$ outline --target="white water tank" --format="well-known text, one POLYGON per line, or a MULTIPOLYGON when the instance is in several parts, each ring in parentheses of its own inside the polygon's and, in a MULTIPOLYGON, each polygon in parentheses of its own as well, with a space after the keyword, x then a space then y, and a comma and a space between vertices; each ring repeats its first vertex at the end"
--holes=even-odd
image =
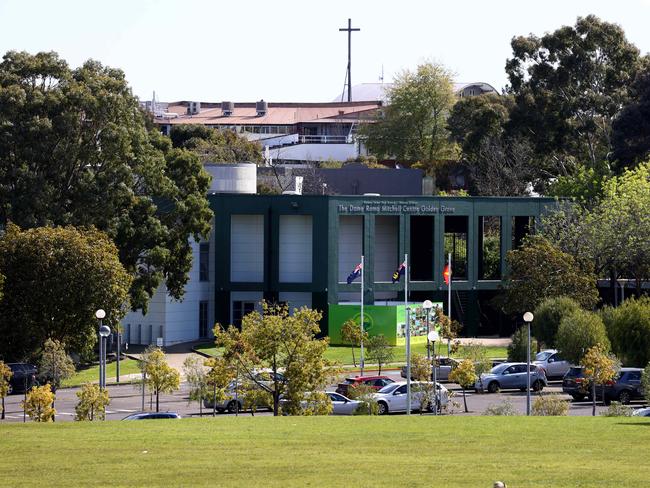
POLYGON ((209 193, 227 193, 256 194, 257 190, 257 166, 253 163, 237 163, 233 164, 225 163, 205 163, 204 168, 211 174, 212 178, 209 193))

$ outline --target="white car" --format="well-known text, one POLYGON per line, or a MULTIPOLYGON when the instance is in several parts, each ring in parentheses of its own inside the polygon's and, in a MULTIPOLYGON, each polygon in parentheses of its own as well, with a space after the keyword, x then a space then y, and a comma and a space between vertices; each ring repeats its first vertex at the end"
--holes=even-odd
MULTIPOLYGON (((404 412, 407 408, 407 382, 397 382, 386 386, 373 395, 379 407, 379 414, 382 415, 392 412, 404 412)), ((421 382, 415 381, 411 383, 411 406, 412 410, 431 409, 430 400, 427 398, 429 389, 433 386, 433 382, 421 382)), ((437 397, 439 406, 443 406, 447 405, 449 396, 447 388, 436 382, 437 397)))
POLYGON ((632 414, 633 416, 646 417, 650 417, 650 407, 645 407, 647 408, 642 408, 634 410, 632 414))
POLYGON ((571 365, 568 361, 564 360, 560 352, 555 349, 546 349, 537 354, 533 363, 544 370, 547 378, 563 378, 565 374, 569 371, 571 365))
MULTIPOLYGON (((334 415, 353 415, 354 413, 362 402, 350 399, 336 392, 324 392, 329 398, 333 408, 331 414, 334 415)), ((309 405, 308 400, 301 400, 301 408, 306 409, 309 405)), ((279 402, 281 406, 286 405, 287 400, 283 399, 279 402)))

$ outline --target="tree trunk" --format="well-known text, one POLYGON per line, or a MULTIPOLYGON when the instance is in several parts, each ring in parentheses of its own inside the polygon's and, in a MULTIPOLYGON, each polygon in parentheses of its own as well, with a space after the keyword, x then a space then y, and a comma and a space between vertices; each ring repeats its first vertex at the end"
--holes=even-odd
POLYGON ((592 385, 592 416, 595 416, 596 414, 596 385, 595 380, 593 380, 592 385))
POLYGON ((2 408, 1 419, 4 420, 5 418, 5 398, 3 395, 2 400, 2 408))
MULTIPOLYGON (((52 403, 52 408, 54 411, 55 407, 55 400, 53 400, 52 403)), ((52 417, 52 421, 55 422, 55 414, 53 413, 52 417)))
POLYGON ((465 413, 468 413, 468 409, 466 399, 465 388, 462 388, 463 395, 463 399, 464 403, 465 413))
POLYGON ((158 414, 159 410, 159 392, 160 391, 156 390, 156 411, 158 414))
POLYGON ((212 416, 215 417, 216 415, 216 382, 213 386, 213 409, 212 416))
POLYGON ((355 358, 354 349, 355 346, 353 344, 351 348, 352 352, 353 366, 356 367, 356 362, 355 358))
POLYGON ((378 374, 381 375, 381 372, 382 364, 380 360, 378 363, 378 374))

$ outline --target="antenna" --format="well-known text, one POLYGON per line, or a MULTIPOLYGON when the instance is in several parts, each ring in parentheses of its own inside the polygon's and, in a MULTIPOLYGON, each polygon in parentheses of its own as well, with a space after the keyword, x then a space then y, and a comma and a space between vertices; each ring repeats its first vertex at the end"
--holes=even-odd
POLYGON ((384 66, 382 63, 381 70, 381 74, 379 78, 379 80, 383 85, 384 81, 384 66))

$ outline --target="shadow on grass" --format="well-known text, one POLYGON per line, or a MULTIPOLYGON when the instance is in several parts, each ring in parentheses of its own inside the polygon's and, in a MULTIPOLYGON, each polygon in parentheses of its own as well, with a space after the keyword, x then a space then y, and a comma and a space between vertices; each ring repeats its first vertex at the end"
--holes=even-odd
POLYGON ((617 423, 617 425, 634 426, 639 426, 650 427, 650 421, 645 422, 641 421, 638 421, 634 422, 621 422, 617 423))

